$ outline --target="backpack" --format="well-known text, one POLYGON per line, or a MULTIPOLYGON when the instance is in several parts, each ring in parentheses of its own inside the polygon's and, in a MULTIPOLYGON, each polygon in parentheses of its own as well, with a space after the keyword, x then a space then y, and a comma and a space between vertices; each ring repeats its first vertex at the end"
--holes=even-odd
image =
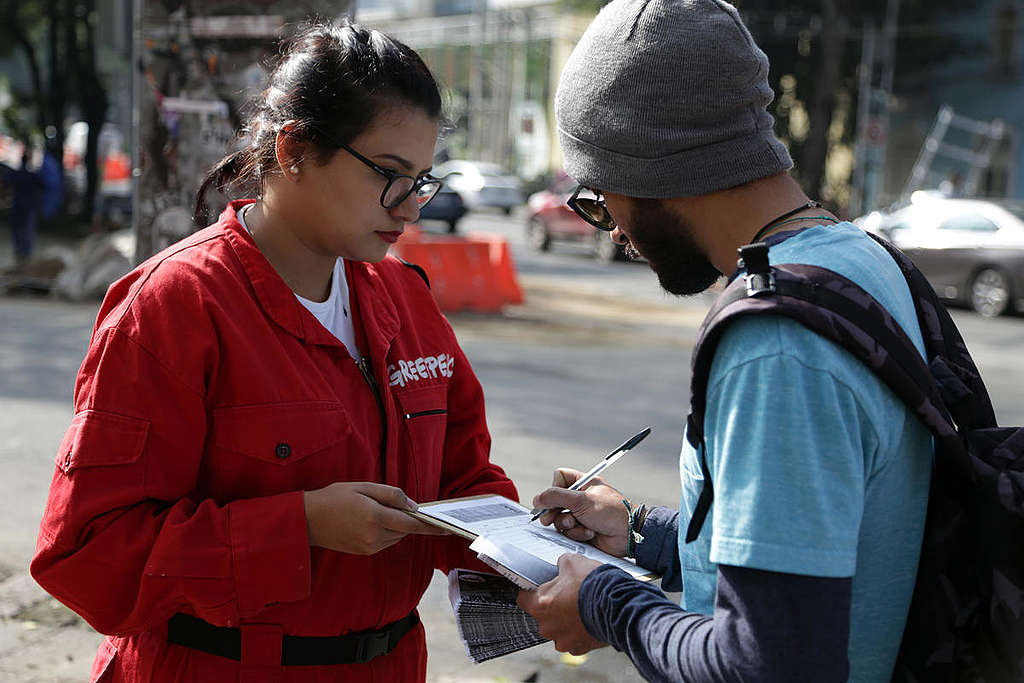
POLYGON ((935 451, 925 529, 914 591, 892 681, 909 683, 955 682, 990 683, 1024 681, 1024 428, 997 426, 989 395, 958 329, 926 279, 904 254, 881 237, 871 235, 894 259, 905 276, 913 298, 927 353, 926 361, 887 310, 857 284, 830 270, 803 264, 768 265, 768 248, 796 232, 792 231, 740 249, 739 271, 710 309, 699 330, 691 364, 691 412, 687 419, 687 439, 700 453, 704 485, 687 529, 686 543, 696 539, 713 500, 713 488, 703 448, 703 423, 708 375, 715 348, 729 322, 741 316, 767 313, 787 316, 846 349, 873 371, 931 430, 935 451))

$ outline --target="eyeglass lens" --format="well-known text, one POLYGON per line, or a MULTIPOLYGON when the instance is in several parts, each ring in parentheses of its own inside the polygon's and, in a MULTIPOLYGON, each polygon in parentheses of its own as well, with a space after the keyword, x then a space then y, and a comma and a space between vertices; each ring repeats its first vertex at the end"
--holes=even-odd
POLYGON ((428 180, 421 182, 407 176, 396 176, 386 189, 381 202, 385 208, 393 208, 405 200, 415 190, 418 207, 422 207, 434 197, 441 187, 441 182, 437 180, 428 180))
POLYGON ((599 229, 607 231, 613 230, 616 226, 601 197, 587 188, 580 188, 572 206, 580 216, 599 229))

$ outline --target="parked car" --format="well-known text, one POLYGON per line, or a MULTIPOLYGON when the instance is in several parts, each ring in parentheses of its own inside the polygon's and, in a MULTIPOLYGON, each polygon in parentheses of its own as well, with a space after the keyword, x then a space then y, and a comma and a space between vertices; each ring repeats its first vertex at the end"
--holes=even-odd
POLYGON ((610 234, 597 229, 582 219, 565 202, 576 187, 576 182, 571 178, 563 174, 546 189, 531 195, 527 201, 528 211, 527 215, 526 236, 528 246, 539 251, 547 251, 555 241, 583 243, 590 246, 595 258, 602 262, 610 262, 614 260, 625 260, 624 248, 610 239, 610 234))
POLYGON ((443 221, 447 223, 449 233, 456 233, 458 221, 468 212, 459 193, 444 184, 439 191, 428 204, 420 209, 419 215, 420 219, 436 220, 443 221))
POLYGON ((926 193, 915 193, 910 204, 889 214, 873 214, 859 220, 864 229, 876 232, 888 238, 910 257, 926 277, 940 297, 949 301, 969 305, 983 316, 991 317, 1024 309, 1024 204, 991 200, 947 198, 926 193))
POLYGON ((515 176, 505 173, 501 167, 496 164, 485 162, 461 160, 449 160, 435 167, 432 173, 435 177, 444 179, 446 185, 459 194, 468 209, 498 208, 508 215, 514 209, 524 204, 521 180, 515 176))

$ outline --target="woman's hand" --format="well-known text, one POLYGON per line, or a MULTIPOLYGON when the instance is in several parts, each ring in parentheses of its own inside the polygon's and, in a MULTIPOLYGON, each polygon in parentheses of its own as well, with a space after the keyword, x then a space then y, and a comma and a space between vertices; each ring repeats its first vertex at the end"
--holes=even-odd
POLYGON ((366 555, 374 554, 398 542, 408 534, 448 535, 447 531, 423 522, 407 514, 402 510, 415 510, 418 506, 398 488, 372 482, 336 482, 324 488, 304 493, 304 503, 311 545, 347 553, 366 555))
POLYGON ((533 506, 550 509, 538 520, 545 525, 554 524, 556 529, 574 540, 588 542, 605 552, 617 557, 623 557, 626 551, 629 515, 622 501, 625 497, 599 477, 595 477, 580 491, 566 490, 584 474, 580 471, 568 468, 560 468, 555 471, 552 486, 533 498, 533 506), (562 509, 568 509, 568 513, 561 513, 562 509))

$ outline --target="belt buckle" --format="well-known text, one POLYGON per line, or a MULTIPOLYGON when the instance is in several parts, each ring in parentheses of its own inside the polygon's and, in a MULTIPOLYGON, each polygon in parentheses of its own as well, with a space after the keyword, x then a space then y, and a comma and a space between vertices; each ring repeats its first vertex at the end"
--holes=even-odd
POLYGON ((365 663, 379 656, 387 653, 389 649, 389 633, 385 631, 364 636, 359 639, 355 655, 356 662, 365 663))

